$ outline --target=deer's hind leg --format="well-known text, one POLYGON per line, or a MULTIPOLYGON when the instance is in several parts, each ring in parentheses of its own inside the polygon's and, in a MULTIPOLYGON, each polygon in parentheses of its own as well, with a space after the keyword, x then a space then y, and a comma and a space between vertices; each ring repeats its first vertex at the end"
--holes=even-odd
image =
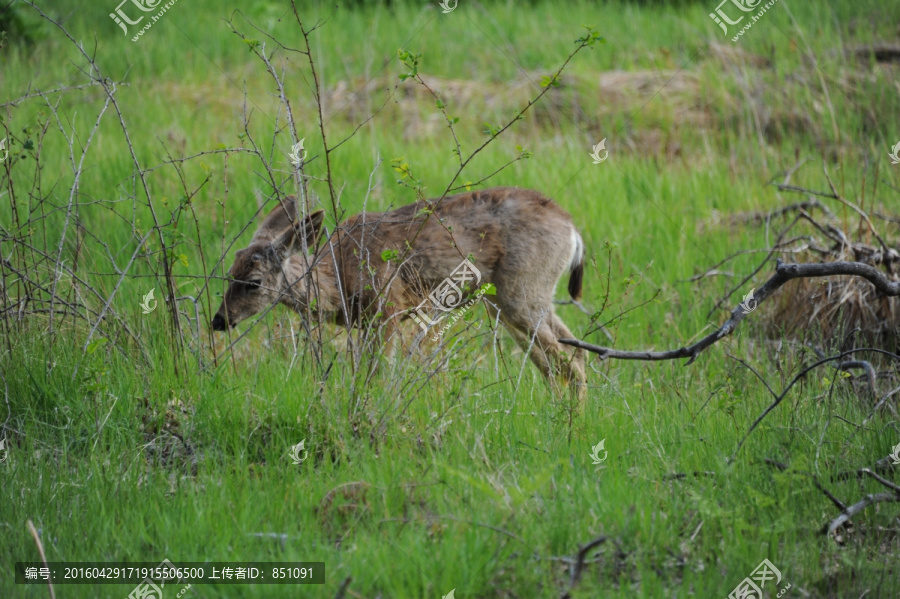
POLYGON ((562 378, 571 388, 578 399, 583 397, 586 389, 583 354, 573 352, 558 342, 558 338, 573 337, 565 326, 554 313, 551 305, 543 308, 536 308, 525 311, 508 306, 505 311, 501 305, 500 316, 522 349, 527 352, 531 360, 548 380, 552 388, 558 390, 556 383, 557 378, 562 378))
MULTIPOLYGON (((586 381, 585 353, 583 349, 569 346, 564 346, 557 342, 563 354, 560 359, 564 364, 565 371, 564 375, 570 385, 574 385, 576 396, 580 400, 585 397, 587 388, 586 381)), ((556 339, 571 339, 575 338, 565 324, 555 313, 551 313, 550 325, 556 339)))

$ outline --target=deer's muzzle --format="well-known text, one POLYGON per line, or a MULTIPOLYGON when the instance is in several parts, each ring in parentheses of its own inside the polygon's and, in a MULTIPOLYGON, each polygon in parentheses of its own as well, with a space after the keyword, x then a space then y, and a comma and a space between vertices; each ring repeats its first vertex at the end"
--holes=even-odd
POLYGON ((229 327, 228 323, 226 318, 219 314, 216 314, 211 323, 213 330, 218 331, 226 331, 229 327))

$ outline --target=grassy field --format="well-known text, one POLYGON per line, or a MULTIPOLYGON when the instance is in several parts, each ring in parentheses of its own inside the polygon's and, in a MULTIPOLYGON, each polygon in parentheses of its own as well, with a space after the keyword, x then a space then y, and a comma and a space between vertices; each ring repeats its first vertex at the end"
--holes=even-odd
MULTIPOLYGON (((806 198, 778 191, 772 181, 827 191, 826 172, 842 196, 872 212, 900 215, 900 165, 891 165, 887 151, 900 140, 900 65, 855 51, 871 43, 899 43, 900 4, 870 0, 778 1, 735 44, 709 17, 715 2, 461 2, 445 15, 436 3, 298 3, 297 13, 311 33, 314 79, 291 4, 273 0, 227 5, 209 0, 179 0, 134 43, 109 16, 116 3, 59 1, 12 5, 30 40, 11 34, 0 50, 0 122, 10 155, 0 166, 3 338, 0 348, 4 460, 0 465, 0 597, 49 597, 47 586, 14 584, 14 562, 42 559, 26 522, 33 521, 48 561, 325 562, 325 584, 292 588, 257 584, 191 586, 184 597, 446 597, 561 597, 570 587, 578 549, 598 537, 570 597, 725 597, 766 558, 781 571, 764 597, 900 597, 900 506, 885 502, 862 512, 835 537, 819 531, 840 512, 813 481, 848 505, 885 488, 872 479, 838 474, 870 467, 900 441, 895 401, 868 420, 874 403, 827 365, 813 372, 739 445, 776 393, 813 360, 800 339, 772 337, 765 306, 692 364, 591 361, 588 396, 579 412, 551 390, 507 335, 474 326, 489 321, 480 307, 454 328, 445 348, 383 363, 374 375, 348 357, 341 334, 314 360, 298 317, 281 308, 227 336, 209 330, 235 250, 249 243, 258 195, 297 192, 288 155, 293 142, 276 83, 258 53, 270 57, 309 155, 310 189, 332 209, 314 88, 318 80, 328 146, 350 138, 329 156, 332 182, 345 215, 409 204, 416 194, 391 165, 405 161, 428 196, 441 196, 460 169, 453 138, 435 102, 398 59, 398 48, 419 54, 419 75, 443 97, 465 158, 491 137, 484 129, 510 122, 575 49, 588 24, 605 40, 574 55, 556 86, 467 165, 453 185, 477 182, 514 161, 483 184, 537 188, 572 213, 589 249, 584 304, 613 337, 612 342, 573 304, 557 310, 578 338, 623 349, 677 348, 719 327, 739 300, 773 270, 771 262, 716 310, 717 302, 759 266, 765 253, 742 254, 721 268, 732 275, 688 280, 739 250, 768 248, 772 237, 763 225, 735 225, 737 215, 763 213, 806 198), (164 301, 169 289, 194 298, 176 319, 164 301), (593 165, 590 148, 603 138, 610 158, 593 165), (71 314, 49 313, 51 292, 68 302, 71 314), (140 300, 153 288, 160 308, 144 315, 140 300), (297 466, 288 453, 302 439, 309 456, 297 466), (589 453, 603 439, 608 458, 595 466, 589 453)), ((56 597, 126 597, 134 585, 55 585, 56 597)), ((860 220, 847 205, 820 197, 853 230, 860 220)), ((896 241, 896 221, 883 231, 896 241)))

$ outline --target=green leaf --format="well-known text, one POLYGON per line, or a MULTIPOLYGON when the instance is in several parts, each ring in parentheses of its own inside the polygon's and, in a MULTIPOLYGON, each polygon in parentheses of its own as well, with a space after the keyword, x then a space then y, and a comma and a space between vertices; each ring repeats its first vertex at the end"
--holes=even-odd
POLYGON ((399 258, 399 254, 398 250, 394 249, 390 249, 388 250, 384 250, 381 254, 381 259, 385 262, 392 260, 396 260, 399 258))
POLYGON ((421 55, 420 53, 413 54, 413 53, 399 48, 398 55, 400 60, 403 65, 407 67, 410 71, 409 73, 402 74, 398 77, 402 80, 417 76, 418 72, 418 62, 421 55))
POLYGON ((499 134, 501 128, 499 126, 495 127, 489 123, 484 123, 485 127, 482 132, 493 137, 499 134))
POLYGON ((543 76, 541 82, 541 87, 560 87, 559 77, 555 74, 552 76, 543 76))
POLYGON ((106 344, 108 340, 104 337, 100 337, 90 342, 86 349, 86 354, 92 354, 98 349, 102 347, 106 344))
POLYGON ((574 43, 589 47, 593 47, 597 42, 605 44, 606 40, 597 33, 593 31, 593 27, 585 25, 583 27, 588 31, 583 37, 576 39, 574 43))
POLYGON ((493 283, 486 283, 481 286, 481 291, 483 295, 496 295, 497 290, 493 283))

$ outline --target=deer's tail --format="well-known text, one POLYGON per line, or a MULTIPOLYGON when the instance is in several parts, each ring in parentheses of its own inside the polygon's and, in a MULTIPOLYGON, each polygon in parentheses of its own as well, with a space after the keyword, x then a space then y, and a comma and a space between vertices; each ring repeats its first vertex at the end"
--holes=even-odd
POLYGON ((568 290, 571 297, 575 300, 580 299, 582 288, 584 269, 585 248, 583 239, 573 226, 571 234, 573 248, 569 266, 570 274, 570 278, 568 284, 568 290))

